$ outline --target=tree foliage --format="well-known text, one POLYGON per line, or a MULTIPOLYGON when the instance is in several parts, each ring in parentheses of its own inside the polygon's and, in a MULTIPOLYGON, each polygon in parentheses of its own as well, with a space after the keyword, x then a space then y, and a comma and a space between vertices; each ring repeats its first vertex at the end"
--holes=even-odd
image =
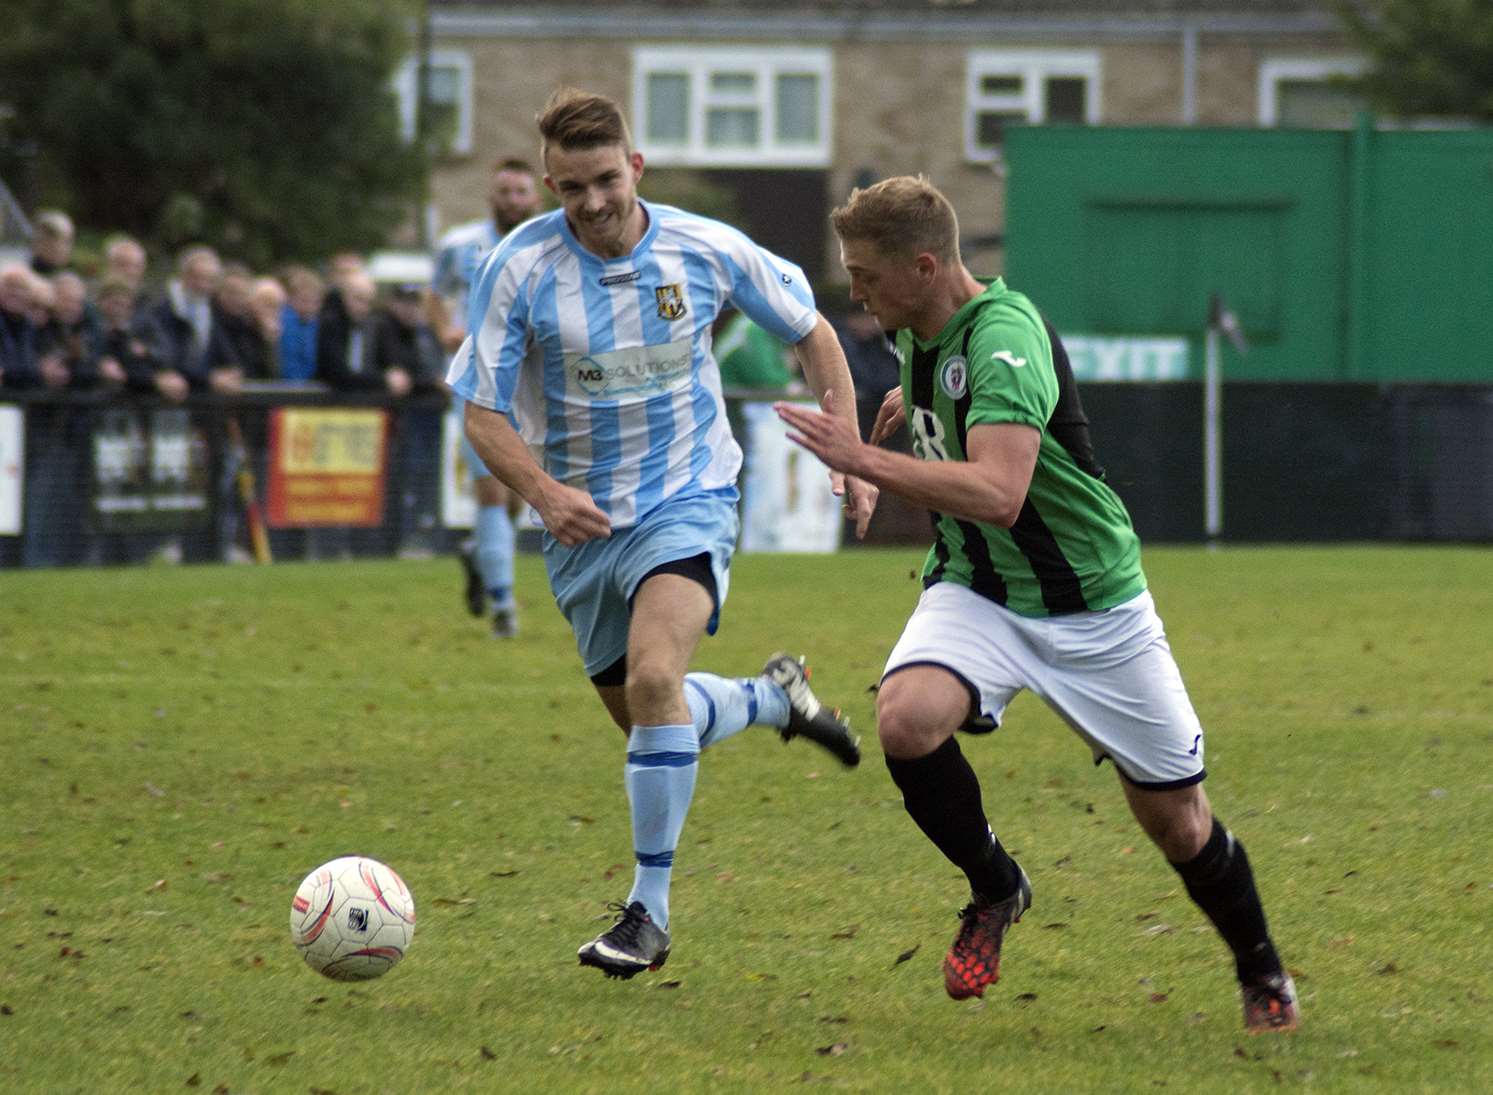
POLYGON ((1404 116, 1448 116, 1493 121, 1493 3, 1488 0, 1340 0, 1340 9, 1348 28, 1372 59, 1372 69, 1357 84, 1385 111, 1404 116))
POLYGON ((35 148, 36 190, 43 201, 64 206, 88 226, 129 231, 166 247, 201 238, 254 263, 374 246, 407 214, 423 183, 425 167, 420 149, 401 139, 390 74, 410 49, 410 0, 210 0, 0 0, 0 103, 9 106, 8 140, 35 148))

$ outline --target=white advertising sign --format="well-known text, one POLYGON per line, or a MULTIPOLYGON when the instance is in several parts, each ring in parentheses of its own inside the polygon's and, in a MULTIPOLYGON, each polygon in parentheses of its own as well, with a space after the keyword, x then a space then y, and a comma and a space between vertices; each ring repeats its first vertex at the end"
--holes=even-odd
POLYGON ((22 410, 17 405, 0 406, 0 535, 19 535, 22 530, 25 435, 25 422, 22 410))

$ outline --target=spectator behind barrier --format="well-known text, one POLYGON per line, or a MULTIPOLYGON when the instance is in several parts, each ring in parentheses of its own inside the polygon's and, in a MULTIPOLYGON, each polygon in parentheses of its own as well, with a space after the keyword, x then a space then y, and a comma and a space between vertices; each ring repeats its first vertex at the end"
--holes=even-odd
POLYGON ((41 381, 46 387, 63 388, 70 382, 72 374, 65 356, 61 329, 53 317, 55 294, 51 280, 33 271, 29 271, 28 315, 35 333, 36 359, 37 370, 41 381))
POLYGON ((286 306, 287 296, 285 289, 278 280, 272 277, 262 276, 252 282, 250 297, 250 309, 266 368, 265 377, 276 378, 281 377, 280 345, 283 332, 283 312, 286 306))
POLYGON ((141 295, 145 284, 148 262, 147 253, 139 241, 125 234, 119 233, 107 237, 104 244, 104 264, 99 283, 112 279, 120 280, 126 283, 133 293, 137 307, 141 302, 141 295))
POLYGON ((383 311, 378 318, 378 360, 390 364, 397 365, 409 374, 414 388, 422 390, 443 390, 446 357, 437 334, 429 321, 431 310, 428 291, 421 285, 406 284, 394 287, 383 311))
POLYGON ((0 386, 16 389, 39 386, 37 333, 30 316, 32 275, 26 266, 15 264, 0 269, 0 386))
POLYGON ((373 311, 378 289, 370 276, 362 272, 345 275, 338 296, 340 305, 337 309, 325 308, 321 317, 317 351, 317 377, 338 391, 382 390, 396 396, 408 395, 412 387, 412 377, 403 365, 382 359, 378 325, 373 311))
POLYGON ((35 219, 30 262, 31 269, 39 275, 48 276, 69 268, 71 264, 75 235, 74 223, 67 214, 58 210, 48 210, 38 213, 35 219))
POLYGON ((345 318, 343 297, 347 283, 350 279, 366 274, 366 268, 363 257, 355 251, 336 252, 327 262, 327 287, 322 307, 322 317, 345 318))
POLYGON ((891 350, 880 322, 874 314, 858 309, 843 316, 835 327, 849 367, 856 392, 858 416, 863 440, 868 439, 878 411, 886 393, 900 383, 899 365, 891 350))
POLYGON ((165 365, 183 375, 195 390, 209 389, 226 393, 238 392, 242 383, 242 371, 220 325, 213 319, 212 298, 221 276, 221 264, 216 252, 210 247, 198 245, 184 249, 178 257, 178 275, 167 283, 165 295, 149 311, 156 354, 165 365))
POLYGON ((264 380, 272 376, 270 359, 253 311, 253 294, 254 278, 252 272, 241 264, 229 264, 224 267, 213 301, 214 323, 222 330, 224 339, 233 357, 241 369, 245 379, 264 380))
POLYGON ((98 367, 99 376, 109 382, 122 383, 132 392, 155 392, 171 402, 180 402, 188 395, 190 385, 180 373, 166 367, 155 357, 151 343, 150 321, 137 308, 135 291, 129 281, 107 276, 98 290, 98 307, 102 317, 103 330, 98 367))
POLYGON ((280 376, 282 380, 300 382, 317 378, 317 349, 320 318, 325 296, 323 280, 309 268, 295 266, 287 269, 283 277, 288 298, 281 314, 281 332, 279 344, 280 376))
POLYGON ((52 345, 70 371, 70 382, 75 387, 90 387, 99 382, 96 366, 102 331, 101 321, 92 303, 87 296, 87 287, 81 277, 71 271, 64 271, 51 278, 53 298, 50 326, 52 345))

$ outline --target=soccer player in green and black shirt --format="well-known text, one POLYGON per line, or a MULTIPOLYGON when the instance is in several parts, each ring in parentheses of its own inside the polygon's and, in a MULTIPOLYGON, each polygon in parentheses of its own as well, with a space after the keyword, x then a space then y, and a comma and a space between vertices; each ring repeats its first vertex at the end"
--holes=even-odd
POLYGON ((869 445, 839 418, 791 403, 777 407, 793 438, 832 468, 898 493, 934 512, 936 538, 923 569, 924 591, 885 667, 877 702, 879 738, 907 810, 928 838, 968 876, 972 893, 944 966, 946 992, 956 999, 977 996, 998 979, 1003 936, 1031 904, 1031 881, 994 835, 984 812, 978 779, 959 748, 954 731, 993 731, 1012 698, 1025 687, 1041 697, 1087 742, 1097 762, 1113 761, 1132 812, 1233 951, 1249 1031, 1290 1030, 1300 1021, 1295 989, 1273 945, 1244 847, 1214 816, 1203 788, 1203 735, 1145 583, 1139 544, 1122 502, 1103 480, 1062 343, 1028 299, 999 280, 977 281, 959 260, 957 218, 944 196, 924 178, 899 177, 856 192, 832 216, 854 300, 895 331, 902 385, 884 403, 869 445), (915 457, 874 447, 906 423, 915 457))

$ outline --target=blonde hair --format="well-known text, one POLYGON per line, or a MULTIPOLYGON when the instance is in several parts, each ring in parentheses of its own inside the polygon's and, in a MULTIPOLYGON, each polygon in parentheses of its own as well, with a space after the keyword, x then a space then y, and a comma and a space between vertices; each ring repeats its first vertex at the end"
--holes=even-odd
POLYGON ((866 188, 854 188, 845 204, 832 211, 830 220, 841 241, 868 241, 885 256, 909 257, 929 252, 942 263, 951 264, 959 260, 959 230, 955 211, 945 196, 924 175, 891 177, 866 188))
POLYGON ((633 148, 631 134, 620 107, 610 98, 571 87, 562 87, 552 93, 536 120, 541 137, 541 159, 546 158, 551 145, 567 151, 584 150, 611 145, 620 145, 629 155, 633 148))

